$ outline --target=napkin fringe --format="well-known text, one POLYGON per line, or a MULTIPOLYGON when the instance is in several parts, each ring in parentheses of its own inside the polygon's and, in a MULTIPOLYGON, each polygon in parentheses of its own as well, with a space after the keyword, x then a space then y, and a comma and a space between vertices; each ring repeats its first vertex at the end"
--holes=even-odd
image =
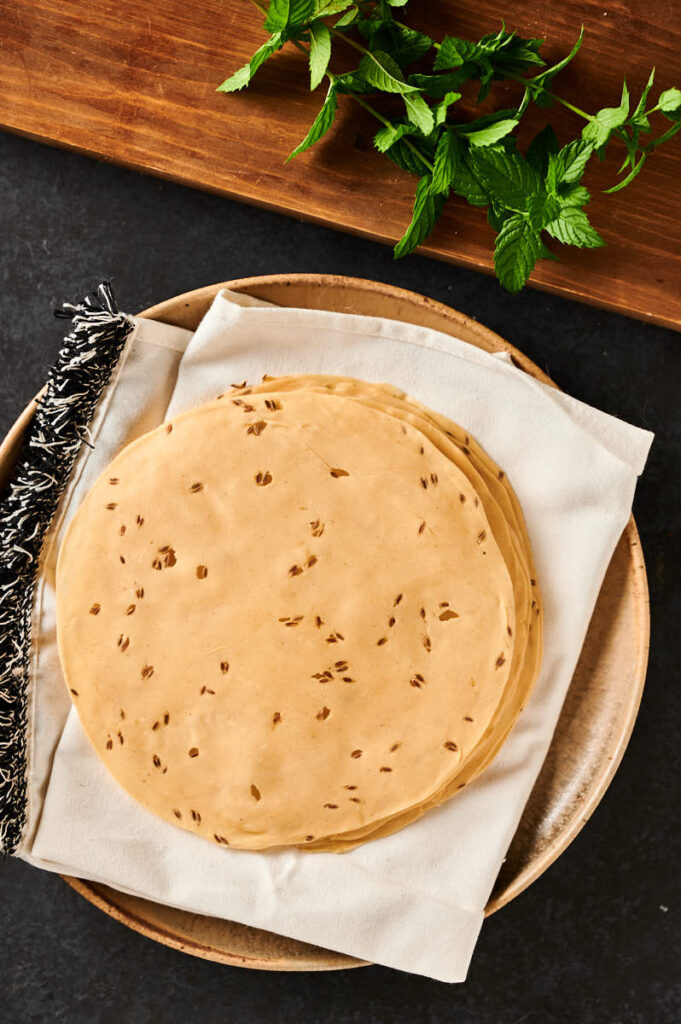
POLYGON ((75 303, 65 303, 54 315, 73 321, 42 393, 36 401, 36 412, 26 432, 19 460, 0 502, 0 850, 8 855, 16 851, 26 823, 29 668, 33 600, 42 545, 82 445, 88 443, 88 426, 134 324, 129 316, 119 312, 110 282, 101 283, 95 294, 75 303))

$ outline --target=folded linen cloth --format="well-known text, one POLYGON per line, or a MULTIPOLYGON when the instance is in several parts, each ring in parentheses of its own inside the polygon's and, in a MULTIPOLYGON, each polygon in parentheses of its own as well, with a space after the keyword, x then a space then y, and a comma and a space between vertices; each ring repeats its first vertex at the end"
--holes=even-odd
POLYGON ((653 436, 576 401, 532 379, 503 356, 491 355, 434 330, 379 318, 273 306, 245 295, 221 291, 195 333, 147 320, 118 316, 122 354, 111 362, 109 384, 101 383, 89 429, 44 542, 31 607, 31 633, 22 700, 0 722, 0 768, 4 741, 15 744, 23 714, 25 788, 17 777, 23 758, 14 751, 11 799, 0 800, 0 834, 6 847, 36 866, 98 881, 167 905, 244 923, 404 970, 451 982, 464 981, 484 915, 484 907, 550 743, 607 566, 630 514, 636 479, 643 469, 653 436), (255 382, 264 374, 331 373, 390 383, 465 426, 509 476, 523 509, 544 597, 544 661, 534 694, 494 763, 457 797, 401 831, 340 856, 286 850, 251 853, 212 845, 153 816, 116 785, 89 744, 63 683, 56 646, 54 577, 57 553, 66 525, 96 478, 124 444, 171 416, 215 397, 234 382, 255 382))

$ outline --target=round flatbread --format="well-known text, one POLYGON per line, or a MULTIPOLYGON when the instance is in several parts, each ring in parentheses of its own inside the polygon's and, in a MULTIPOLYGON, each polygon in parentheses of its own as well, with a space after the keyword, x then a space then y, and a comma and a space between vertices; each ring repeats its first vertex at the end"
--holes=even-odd
POLYGON ((527 700, 538 674, 542 653, 541 604, 532 554, 520 506, 506 475, 460 426, 409 398, 391 385, 369 383, 350 378, 317 375, 295 376, 270 380, 250 390, 251 395, 273 390, 313 390, 319 393, 342 395, 383 409, 419 427, 434 444, 460 467, 474 487, 477 498, 482 499, 494 535, 506 560, 513 581, 516 607, 516 623, 512 662, 506 689, 495 714, 480 742, 446 785, 421 804, 388 817, 369 826, 315 841, 307 849, 338 852, 350 849, 362 842, 395 832, 453 795, 475 778, 495 756, 527 700))
POLYGON ((541 634, 527 537, 509 483, 472 441, 393 390, 349 381, 299 377, 240 391, 178 417, 123 450, 89 494, 71 524, 60 554, 57 580, 59 645, 65 677, 84 728, 110 772, 128 792, 160 817, 219 843, 248 850, 299 844, 308 849, 344 849, 400 827, 455 791, 485 765, 507 733, 536 675, 541 634))

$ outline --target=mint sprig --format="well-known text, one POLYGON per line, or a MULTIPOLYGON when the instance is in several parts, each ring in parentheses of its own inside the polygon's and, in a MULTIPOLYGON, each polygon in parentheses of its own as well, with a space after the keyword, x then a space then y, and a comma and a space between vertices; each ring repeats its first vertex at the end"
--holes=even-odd
POLYGON ((539 259, 556 259, 546 241, 581 248, 596 248, 606 244, 584 211, 591 198, 583 179, 594 154, 601 160, 612 143, 624 148, 617 181, 605 192, 617 192, 633 182, 657 148, 681 132, 681 90, 672 86, 660 93, 656 104, 650 105, 654 68, 635 106, 625 81, 618 104, 589 113, 553 90, 556 77, 579 55, 584 28, 569 53, 549 67, 540 52, 544 41, 501 29, 474 41, 447 35, 440 42, 399 20, 408 0, 271 0, 266 8, 259 0, 250 0, 263 12, 269 37, 246 64, 217 87, 227 93, 245 89, 263 64, 289 42, 307 55, 311 90, 328 80, 326 97, 306 136, 287 159, 294 158, 321 140, 333 125, 340 96, 348 95, 382 124, 373 139, 376 149, 404 171, 417 177, 411 221, 395 249, 396 259, 411 252, 430 234, 451 194, 487 211, 487 220, 496 233, 494 264, 500 283, 512 293, 522 289, 539 259), (547 108, 559 103, 584 122, 581 132, 561 146, 550 123, 539 132, 523 155, 517 147, 518 127, 530 104, 547 108), (479 82, 479 102, 487 98, 495 81, 515 81, 522 89, 515 107, 464 120, 458 107, 464 82, 479 82), (343 44, 342 69, 330 70, 337 41, 343 44), (366 98, 372 94, 384 97, 390 116, 375 108, 366 98), (667 124, 658 135, 653 134, 656 117, 667 124), (355 66, 348 67, 348 52, 356 51, 355 66))

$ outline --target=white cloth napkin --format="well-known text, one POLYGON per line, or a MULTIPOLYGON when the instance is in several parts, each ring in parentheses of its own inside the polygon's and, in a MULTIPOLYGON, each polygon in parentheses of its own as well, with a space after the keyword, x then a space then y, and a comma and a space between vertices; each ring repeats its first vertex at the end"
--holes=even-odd
POLYGON ((652 435, 586 406, 531 379, 509 361, 432 330, 378 318, 269 306, 246 296, 222 292, 194 334, 140 320, 93 424, 95 449, 82 455, 45 550, 42 580, 35 612, 33 664, 34 693, 29 825, 21 856, 42 867, 95 880, 169 905, 262 928, 393 967, 450 982, 464 981, 482 921, 485 905, 549 745, 608 563, 629 517, 636 480, 645 463, 652 435), (233 382, 296 372, 332 373, 391 383, 465 426, 507 473, 523 506, 545 604, 545 652, 541 674, 531 700, 497 758, 478 780, 451 801, 400 832, 342 855, 280 851, 257 854, 218 847, 154 817, 115 784, 88 743, 62 683, 54 636, 54 564, 62 530, 93 481, 123 444, 163 419, 216 396, 233 382))

